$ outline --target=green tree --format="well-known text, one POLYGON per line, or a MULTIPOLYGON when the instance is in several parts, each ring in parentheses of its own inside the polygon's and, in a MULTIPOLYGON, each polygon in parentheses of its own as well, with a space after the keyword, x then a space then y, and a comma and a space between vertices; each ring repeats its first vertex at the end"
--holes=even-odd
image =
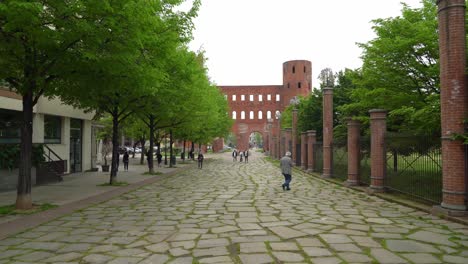
POLYGON ((23 113, 21 131, 20 169, 18 177, 16 209, 28 209, 32 208, 31 187, 31 160, 32 138, 32 124, 33 108, 41 96, 55 96, 58 90, 64 90, 68 89, 60 80, 66 79, 68 75, 67 67, 74 50, 94 31, 92 24, 97 21, 90 21, 85 13, 92 3, 78 0, 72 1, 48 0, 5 0, 0 2, 0 79, 4 80, 9 88, 22 96, 23 113))
POLYGON ((367 43, 359 44, 363 51, 363 64, 362 69, 355 71, 352 76, 352 81, 356 87, 350 93, 351 102, 346 103, 338 108, 343 116, 356 116, 368 123, 368 110, 375 108, 381 108, 389 111, 388 128, 392 131, 409 131, 424 134, 440 134, 440 114, 438 106, 439 86, 438 42, 436 5, 434 0, 423 0, 421 8, 413 9, 403 4, 401 16, 390 18, 373 20, 374 28, 377 37, 367 43))

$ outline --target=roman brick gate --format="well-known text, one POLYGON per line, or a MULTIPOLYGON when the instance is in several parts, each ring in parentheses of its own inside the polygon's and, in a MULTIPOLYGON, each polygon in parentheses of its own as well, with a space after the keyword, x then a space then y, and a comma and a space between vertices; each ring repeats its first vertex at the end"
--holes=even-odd
POLYGON ((272 129, 272 127, 278 127, 279 123, 275 116, 276 111, 282 112, 289 104, 291 99, 299 95, 306 96, 311 92, 312 86, 311 80, 312 66, 311 62, 306 60, 294 60, 283 63, 283 85, 277 85, 236 86, 219 86, 220 90, 226 95, 230 109, 230 114, 234 122, 232 129, 232 133, 236 135, 237 141, 237 149, 242 150, 246 150, 249 146, 249 137, 251 133, 256 132, 261 133, 264 140, 264 150, 269 151, 271 139, 278 136, 277 129, 272 129), (269 127, 269 118, 271 122, 269 127))

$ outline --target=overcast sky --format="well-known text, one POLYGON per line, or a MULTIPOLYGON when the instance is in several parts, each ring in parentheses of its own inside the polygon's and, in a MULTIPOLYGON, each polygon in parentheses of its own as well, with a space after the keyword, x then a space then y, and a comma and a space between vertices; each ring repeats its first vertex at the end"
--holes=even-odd
POLYGON ((364 43, 374 38, 371 19, 393 17, 401 15, 401 1, 416 9, 422 6, 419 0, 269 0, 202 0, 202 5, 195 23, 194 39, 190 44, 190 48, 195 51, 202 48, 206 53, 210 79, 217 85, 282 85, 282 63, 291 60, 311 60, 313 69, 312 78, 314 87, 318 87, 317 77, 322 69, 328 67, 336 72, 348 68, 359 68, 362 64, 360 57, 362 50, 356 46, 356 42, 364 43))

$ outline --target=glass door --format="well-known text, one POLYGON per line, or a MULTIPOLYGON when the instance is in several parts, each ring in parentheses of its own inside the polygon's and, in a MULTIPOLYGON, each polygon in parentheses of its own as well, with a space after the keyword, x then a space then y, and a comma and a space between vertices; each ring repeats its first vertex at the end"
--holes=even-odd
POLYGON ((70 173, 81 172, 82 170, 82 120, 76 119, 71 119, 70 122, 70 173))

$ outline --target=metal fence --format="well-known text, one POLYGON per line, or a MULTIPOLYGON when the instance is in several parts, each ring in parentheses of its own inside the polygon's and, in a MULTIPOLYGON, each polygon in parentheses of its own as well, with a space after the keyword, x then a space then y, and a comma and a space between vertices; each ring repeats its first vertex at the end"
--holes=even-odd
POLYGON ((317 142, 313 144, 314 158, 314 171, 317 172, 322 173, 323 171, 323 142, 317 142))
POLYGON ((441 153, 441 144, 440 137, 421 136, 394 134, 387 133, 385 141, 386 142, 387 164, 385 186, 390 190, 400 192, 438 205, 442 199, 442 176, 441 153))
POLYGON ((371 166, 370 151, 370 136, 362 136, 360 139, 360 165, 359 169, 360 179, 360 183, 366 185, 370 185, 371 166))
POLYGON ((348 162, 348 158, 347 143, 346 139, 342 140, 338 140, 333 142, 332 147, 332 177, 335 178, 339 179, 344 181, 347 180, 348 162))

